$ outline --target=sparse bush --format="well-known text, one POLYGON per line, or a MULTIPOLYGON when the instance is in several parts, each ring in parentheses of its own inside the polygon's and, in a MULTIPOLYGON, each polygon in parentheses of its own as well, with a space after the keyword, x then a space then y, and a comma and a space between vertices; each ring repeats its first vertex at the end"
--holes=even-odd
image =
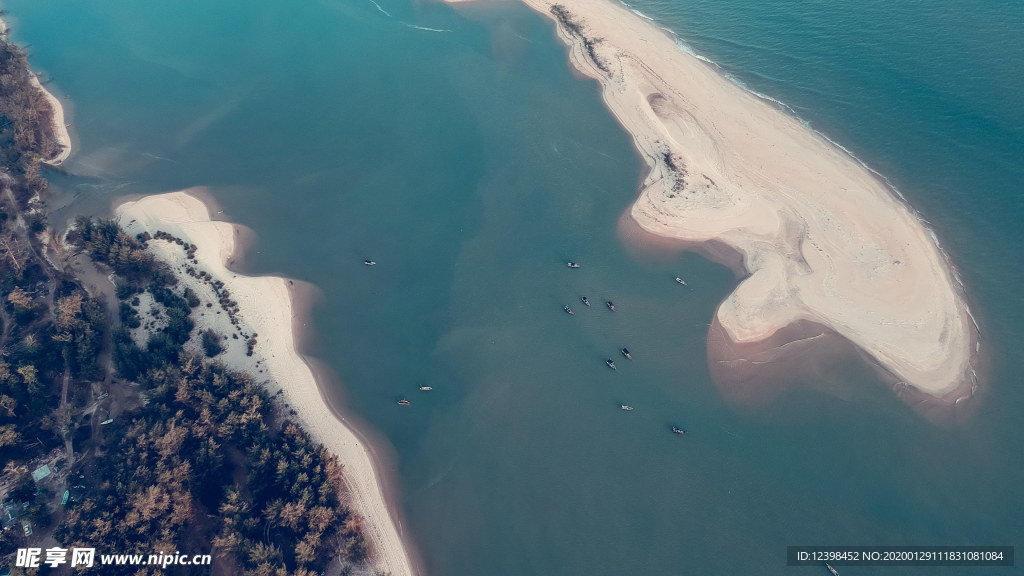
POLYGON ((202 331, 202 347, 205 355, 210 358, 216 356, 222 352, 223 348, 220 342, 222 338, 220 334, 219 334, 211 328, 202 331))

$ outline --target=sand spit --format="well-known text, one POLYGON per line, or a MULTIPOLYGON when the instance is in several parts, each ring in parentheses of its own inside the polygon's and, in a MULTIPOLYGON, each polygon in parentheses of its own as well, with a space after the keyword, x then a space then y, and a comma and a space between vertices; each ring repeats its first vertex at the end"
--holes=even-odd
POLYGON ((739 254, 741 282, 717 310, 714 320, 723 338, 744 355, 732 355, 709 347, 709 360, 734 366, 755 363, 748 355, 756 344, 779 349, 778 333, 790 325, 815 325, 831 330, 857 347, 889 374, 894 385, 914 388, 943 403, 957 403, 977 390, 977 376, 971 364, 978 349, 978 332, 958 287, 959 281, 930 230, 882 179, 834 144, 769 103, 732 83, 707 63, 681 49, 669 34, 616 2, 605 0, 523 0, 528 6, 557 21, 559 34, 570 45, 570 60, 577 69, 600 82, 606 105, 631 136, 651 170, 627 215, 640 229, 685 248, 715 247, 704 253, 739 254))
POLYGON ((344 468, 350 505, 364 518, 364 531, 371 550, 373 569, 396 576, 410 576, 414 573, 410 559, 383 494, 371 453, 355 432, 336 417, 323 397, 309 365, 297 351, 293 328, 294 314, 293 290, 299 283, 278 277, 248 277, 228 270, 243 230, 229 223, 211 220, 207 205, 186 190, 147 197, 123 203, 116 208, 117 219, 130 234, 164 231, 198 247, 195 256, 199 265, 189 263, 181 247, 163 240, 150 240, 150 250, 176 272, 180 281, 194 290, 204 302, 218 301, 207 283, 183 273, 187 265, 211 273, 213 281, 220 280, 239 306, 239 328, 233 326, 227 314, 215 308, 198 308, 196 321, 197 329, 213 328, 222 335, 241 333, 243 338, 225 340, 227 350, 216 358, 227 366, 248 373, 258 380, 269 379, 283 390, 284 400, 298 413, 295 417, 310 434, 338 457, 344 468), (256 334, 257 342, 252 356, 247 356, 245 338, 256 334))
MULTIPOLYGON (((60 165, 70 156, 72 149, 71 138, 65 120, 63 107, 59 100, 48 91, 39 81, 37 76, 32 72, 31 82, 42 94, 49 104, 53 112, 51 120, 53 132, 60 150, 54 157, 44 161, 47 164, 55 167, 60 165)), ((0 34, 5 34, 9 31, 6 22, 0 17, 0 34)))

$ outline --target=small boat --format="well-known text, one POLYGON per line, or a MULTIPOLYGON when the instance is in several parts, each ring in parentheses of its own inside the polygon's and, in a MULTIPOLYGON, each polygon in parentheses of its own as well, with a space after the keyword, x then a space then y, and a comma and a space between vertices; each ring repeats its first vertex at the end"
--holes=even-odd
POLYGON ((686 282, 680 277, 679 276, 675 277, 675 279, 676 282, 681 285, 687 285, 686 282))
POLYGON ((606 305, 611 311, 615 311, 615 307, 612 301, 606 301, 606 305))
POLYGON ((605 362, 607 366, 613 370, 616 370, 616 367, 614 363, 611 359, 607 359, 605 362))
POLYGON ((574 313, 570 307, 566 305, 567 306, 563 306, 563 310, 570 315, 573 315, 574 313))
POLYGON ((831 565, 826 562, 825 564, 830 573, 834 576, 839 576, 839 575, 838 571, 831 566, 831 565))
POLYGON ((581 302, 587 306, 589 307, 590 306, 590 302, 588 298, 586 296, 582 296, 584 297, 581 297, 581 302))
POLYGON ((672 432, 676 434, 682 435, 686 435, 686 431, 682 429, 675 426, 672 426, 672 432))
POLYGON ((626 411, 630 411, 634 410, 634 408, 628 405, 622 404, 621 406, 620 404, 620 409, 626 411))
POLYGON ((567 262, 567 267, 572 268, 579 268, 579 264, 578 264, 574 262, 571 261, 567 262))
POLYGON ((408 400, 405 399, 398 401, 398 405, 401 406, 410 406, 411 404, 412 403, 408 400))
POLYGON ((420 386, 419 389, 421 391, 431 391, 432 389, 432 387, 424 385, 425 386, 420 386))
POLYGON ((369 266, 375 266, 376 264, 376 262, 371 260, 367 260, 369 259, 363 261, 364 265, 369 266))
POLYGON ((622 347, 621 351, 622 355, 626 358, 630 360, 632 360, 632 358, 631 354, 628 349, 622 347))

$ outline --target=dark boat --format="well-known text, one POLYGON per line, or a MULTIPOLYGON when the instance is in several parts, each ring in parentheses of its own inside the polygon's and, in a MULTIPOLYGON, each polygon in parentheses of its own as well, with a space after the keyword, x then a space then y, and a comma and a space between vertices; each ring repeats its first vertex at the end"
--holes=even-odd
POLYGON ((563 306, 563 310, 570 315, 573 315, 574 313, 570 307, 566 305, 567 306, 563 306))
POLYGON ((579 264, 578 264, 574 262, 570 261, 571 262, 567 262, 567 267, 572 268, 579 268, 579 264))
POLYGON ((590 302, 588 298, 586 296, 582 296, 584 297, 581 297, 581 302, 585 304, 585 305, 589 307, 590 306, 590 302))
POLYGON ((411 402, 405 399, 398 401, 398 405, 401 406, 410 406, 411 404, 411 402))
POLYGON ((686 431, 682 429, 675 426, 672 426, 672 432, 676 434, 682 435, 686 435, 686 431))
POLYGON ((610 301, 606 301, 606 305, 611 311, 615 311, 615 307, 612 301, 608 300, 610 301))
POLYGON ((376 264, 376 262, 371 260, 367 260, 369 259, 363 261, 364 265, 369 266, 375 266, 376 264))
POLYGON ((830 573, 834 576, 839 576, 839 575, 838 571, 831 566, 831 565, 826 562, 825 564, 830 573))
POLYGON ((605 362, 608 367, 614 370, 616 370, 616 367, 614 363, 611 359, 607 359, 605 362))
POLYGON ((621 351, 622 355, 626 358, 630 360, 632 360, 632 358, 631 354, 628 349, 622 347, 621 351))

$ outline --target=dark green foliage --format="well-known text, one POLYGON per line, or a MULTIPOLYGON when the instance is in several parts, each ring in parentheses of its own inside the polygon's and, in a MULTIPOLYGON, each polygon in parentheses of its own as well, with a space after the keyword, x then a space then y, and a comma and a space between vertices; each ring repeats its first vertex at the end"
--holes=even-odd
POLYGON ((141 326, 141 320, 136 309, 130 304, 126 302, 120 302, 119 307, 119 313, 122 324, 129 329, 134 329, 141 326))
POLYGON ((101 301, 84 297, 79 293, 63 298, 57 302, 56 331, 52 338, 61 345, 61 353, 71 371, 72 376, 91 379, 99 374, 100 369, 96 361, 102 346, 104 332, 106 331, 107 322, 101 301))
POLYGON ((38 311, 34 308, 15 308, 14 313, 14 318, 17 323, 22 326, 29 326, 38 316, 38 311))
POLYGON ((119 307, 122 329, 114 335, 114 362, 119 374, 125 378, 133 380, 154 367, 177 362, 184 344, 190 337, 195 324, 190 315, 191 309, 186 299, 176 294, 170 289, 155 282, 148 288, 156 302, 164 306, 167 324, 164 328, 150 335, 144 351, 139 349, 134 343, 127 329, 142 326, 137 312, 130 304, 122 302, 119 307))
POLYGON ((125 300, 141 291, 140 287, 131 284, 126 282, 118 281, 115 283, 116 295, 119 300, 125 300))
MULTIPOLYGON (((121 277, 129 283, 137 286, 153 281, 158 272, 153 256, 144 250, 140 242, 122 231, 113 220, 95 219, 81 216, 76 219, 74 229, 68 233, 68 241, 83 248, 94 261, 106 263, 121 277)), ((160 284, 167 283, 161 280, 160 284)))
POLYGON ((158 357, 152 360, 157 364, 167 362, 172 363, 176 362, 182 346, 190 338, 194 325, 190 315, 191 309, 186 299, 176 294, 167 287, 153 283, 149 289, 153 296, 155 301, 165 306, 168 325, 157 333, 151 336, 147 346, 150 352, 158 357))
POLYGON ((113 354, 115 368, 120 376, 129 380, 137 380, 141 374, 147 370, 150 364, 148 354, 136 346, 127 329, 123 327, 113 334, 112 341, 114 347, 113 354))
POLYGON ((35 492, 35 487, 30 478, 26 478, 13 490, 8 493, 8 498, 15 502, 33 501, 35 492))
POLYGON ((69 510, 55 537, 66 546, 117 542, 120 550, 147 554, 161 546, 231 557, 230 561, 246 570, 265 572, 280 569, 297 575, 323 570, 332 557, 341 553, 358 560, 365 551, 358 522, 339 501, 340 469, 335 460, 295 425, 287 423, 276 433, 266 424, 272 408, 264 390, 246 377, 187 356, 179 365, 165 365, 149 371, 141 380, 149 392, 150 403, 118 428, 106 428, 119 441, 98 464, 98 477, 93 478, 81 504, 69 510), (209 521, 206 513, 219 514, 209 521))
POLYGON ((200 300, 198 296, 191 288, 186 288, 183 295, 188 304, 190 308, 197 308, 200 304, 200 300))
POLYGON ((220 343, 222 336, 212 329, 207 329, 202 332, 202 345, 205 355, 211 358, 221 353, 223 349, 220 343))
MULTIPOLYGON (((0 115, 4 120, 0 125, 0 161, 19 182, 13 189, 23 207, 26 200, 35 194, 45 192, 48 183, 39 174, 40 158, 53 158, 60 150, 53 133, 51 121, 54 112, 43 95, 31 82, 31 74, 24 52, 4 37, 0 39, 0 115)), ((37 225, 30 221, 30 226, 37 225)))

